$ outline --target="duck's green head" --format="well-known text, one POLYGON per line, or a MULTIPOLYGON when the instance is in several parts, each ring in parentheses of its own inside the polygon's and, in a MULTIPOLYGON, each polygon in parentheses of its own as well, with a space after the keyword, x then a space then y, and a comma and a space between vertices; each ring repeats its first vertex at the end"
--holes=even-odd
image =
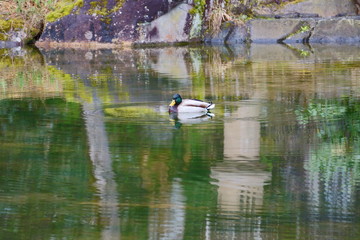
POLYGON ((174 94, 176 95, 173 95, 172 101, 170 105, 169 106, 179 105, 182 101, 182 97, 178 94, 174 94))

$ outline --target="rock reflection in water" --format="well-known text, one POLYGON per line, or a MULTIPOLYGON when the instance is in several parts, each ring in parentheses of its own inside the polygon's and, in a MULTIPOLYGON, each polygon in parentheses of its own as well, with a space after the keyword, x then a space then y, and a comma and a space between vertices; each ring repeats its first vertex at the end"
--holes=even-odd
POLYGON ((191 82, 188 69, 187 64, 185 60, 185 56, 188 52, 188 50, 184 48, 166 48, 158 52, 157 58, 153 58, 151 62, 151 68, 157 72, 169 77, 174 78, 178 81, 181 81, 185 85, 191 86, 191 82))
POLYGON ((112 160, 110 152, 108 138, 106 133, 103 113, 101 110, 101 103, 95 96, 96 101, 92 103, 83 102, 83 114, 85 122, 89 145, 89 155, 93 165, 95 181, 95 186, 99 195, 100 217, 100 221, 104 226, 102 233, 102 240, 115 240, 120 239, 120 231, 119 204, 117 188, 117 184, 115 181, 115 176, 112 165, 112 160))
POLYGON ((186 211, 185 200, 182 184, 180 179, 174 179, 171 185, 170 193, 167 193, 171 196, 164 196, 167 202, 162 202, 162 207, 154 207, 150 210, 149 219, 149 239, 183 239, 184 237, 186 211))
POLYGON ((263 188, 267 181, 271 180, 271 173, 265 171, 259 162, 260 150, 260 123, 257 119, 261 106, 257 104, 241 106, 232 115, 239 118, 231 118, 224 123, 224 160, 211 168, 211 177, 217 180, 216 185, 218 185, 218 203, 222 214, 232 214, 236 212, 248 211, 252 212, 262 207, 263 195, 263 188))
POLYGON ((219 239, 220 235, 228 239, 262 239, 260 233, 262 228, 261 223, 262 219, 260 216, 255 217, 257 213, 261 213, 263 207, 264 187, 271 179, 271 175, 259 161, 260 155, 260 123, 258 119, 260 112, 261 104, 241 104, 236 111, 234 111, 224 123, 224 159, 211 168, 211 177, 216 181, 212 184, 218 185, 218 202, 219 214, 225 216, 222 224, 228 227, 227 231, 223 231, 217 227, 209 233, 211 239, 219 239), (231 219, 242 219, 241 226, 242 232, 239 232, 239 224, 234 223, 237 221, 228 221, 231 219))

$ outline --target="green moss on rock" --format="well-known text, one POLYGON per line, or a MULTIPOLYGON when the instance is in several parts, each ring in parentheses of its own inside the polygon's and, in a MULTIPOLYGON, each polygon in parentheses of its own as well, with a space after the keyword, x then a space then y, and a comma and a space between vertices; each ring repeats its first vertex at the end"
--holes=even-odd
POLYGON ((11 26, 10 22, 5 20, 0 19, 0 31, 3 32, 8 32, 10 30, 11 26))
POLYGON ((7 41, 8 40, 8 36, 6 34, 0 33, 0 41, 7 41))
POLYGON ((91 15, 95 14, 98 15, 103 16, 107 16, 109 14, 109 10, 107 8, 107 2, 106 0, 104 1, 94 1, 90 2, 90 6, 91 6, 88 12, 91 15))
POLYGON ((108 6, 108 1, 106 0, 102 0, 104 1, 94 1, 90 2, 90 4, 91 8, 87 11, 90 15, 95 14, 101 16, 105 16, 105 17, 119 10, 123 5, 125 1, 126 0, 117 0, 115 6, 110 9, 108 9, 107 4, 108 6))
POLYGON ((117 2, 115 6, 113 7, 112 12, 116 12, 117 11, 122 7, 125 2, 125 0, 119 0, 115 1, 117 2))
MULTIPOLYGON (((84 4, 84 0, 70 1, 72 0, 63 0, 58 3, 56 9, 46 15, 45 20, 48 22, 53 22, 59 19, 72 13, 75 7, 82 7, 84 4)), ((90 15, 94 15, 94 14, 99 16, 106 17, 120 9, 125 1, 126 0, 116 0, 116 4, 113 8, 109 9, 107 8, 108 2, 109 1, 105 0, 103 1, 94 1, 90 2, 90 8, 87 13, 90 15)), ((109 18, 105 18, 103 22, 110 23, 109 18)))
POLYGON ((71 14, 74 8, 77 7, 82 7, 83 5, 83 0, 78 0, 74 2, 72 1, 66 0, 68 1, 62 1, 57 4, 60 5, 55 8, 57 9, 53 11, 46 15, 45 19, 49 22, 53 22, 67 15, 71 14))
POLYGON ((194 5, 193 9, 190 10, 190 14, 195 15, 197 13, 201 15, 203 15, 203 14, 205 10, 206 4, 206 0, 194 0, 194 5))
POLYGON ((24 28, 24 24, 23 20, 14 18, 15 19, 3 20, 5 19, 0 19, 0 41, 7 41, 10 39, 10 35, 12 35, 8 32, 13 31, 17 31, 24 28))
POLYGON ((11 30, 18 30, 22 28, 23 28, 24 24, 23 20, 14 18, 15 19, 3 20, 5 19, 0 19, 0 32, 1 32, 5 33, 10 31, 11 30))

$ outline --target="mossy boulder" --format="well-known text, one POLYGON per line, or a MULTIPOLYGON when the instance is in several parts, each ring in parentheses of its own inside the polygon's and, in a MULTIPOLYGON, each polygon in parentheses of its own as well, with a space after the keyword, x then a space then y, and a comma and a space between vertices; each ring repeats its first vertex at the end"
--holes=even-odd
POLYGON ((84 2, 83 0, 69 1, 65 1, 59 1, 54 11, 51 12, 46 15, 46 21, 49 22, 53 22, 59 19, 72 13, 74 9, 76 10, 81 7, 83 6, 84 2))
POLYGON ((167 0, 139 0, 135 1, 131 0, 83 0, 77 2, 64 10, 58 11, 48 14, 47 21, 44 31, 40 37, 39 42, 62 42, 66 43, 73 42, 88 42, 111 43, 119 43, 125 41, 135 41, 139 36, 138 28, 141 24, 150 22, 169 11, 176 0, 171 3, 167 0))

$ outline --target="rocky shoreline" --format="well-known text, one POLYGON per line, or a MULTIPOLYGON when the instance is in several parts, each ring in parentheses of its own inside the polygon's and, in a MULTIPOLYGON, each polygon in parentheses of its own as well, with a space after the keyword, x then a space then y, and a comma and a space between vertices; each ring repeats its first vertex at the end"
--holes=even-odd
POLYGON ((205 42, 216 44, 227 43, 311 43, 324 43, 351 44, 360 43, 360 16, 348 16, 344 17, 322 18, 290 18, 268 19, 257 19, 251 20, 245 25, 241 26, 237 26, 233 24, 224 25, 220 33, 214 37, 205 39, 205 42))
MULTIPOLYGON (((102 9, 101 13, 94 11, 94 1, 84 0, 78 2, 68 14, 52 21, 47 21, 40 37, 36 42, 37 47, 78 47, 101 48, 115 48, 135 45, 157 45, 202 42, 209 44, 274 43, 317 43, 356 44, 360 43, 360 18, 358 14, 357 1, 347 0, 308 0, 287 2, 274 10, 265 7, 254 9, 256 16, 243 22, 220 11, 220 23, 217 31, 211 32, 204 22, 204 16, 194 11, 196 7, 196 1, 141 0, 137 1, 125 1, 120 8, 116 0, 102 1, 97 1, 99 5, 95 6, 97 10, 102 9)), ((5 48, 18 46, 24 43, 22 39, 9 37, 10 41, 0 41, 0 48, 5 48)), ((211 13, 207 12, 208 18, 211 13)))

